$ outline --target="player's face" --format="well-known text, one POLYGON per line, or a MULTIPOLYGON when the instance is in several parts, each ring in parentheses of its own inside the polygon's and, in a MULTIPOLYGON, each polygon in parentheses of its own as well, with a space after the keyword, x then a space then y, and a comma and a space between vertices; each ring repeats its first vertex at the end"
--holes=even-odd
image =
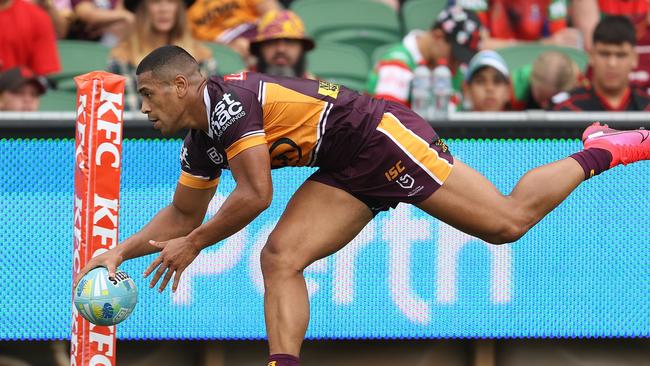
POLYGON ((609 44, 598 42, 594 44, 590 56, 590 63, 593 69, 593 82, 595 86, 607 92, 614 93, 619 92, 626 88, 629 84, 629 73, 637 67, 638 59, 633 47, 630 43, 616 44, 609 44))
POLYGON ((175 25, 179 4, 178 0, 149 0, 147 4, 147 12, 150 19, 153 30, 159 33, 169 33, 175 25))
POLYGON ((164 82, 160 81, 153 77, 153 73, 149 71, 136 76, 137 78, 138 91, 142 97, 141 113, 147 114, 148 118, 153 124, 154 128, 160 130, 163 135, 171 135, 178 131, 181 127, 179 122, 182 110, 181 101, 176 92, 172 83, 164 82))
POLYGON ((303 51, 301 40, 283 39, 278 39, 276 40, 270 40, 263 43, 260 48, 261 55, 268 65, 292 67, 297 64, 303 51))
POLYGON ((0 110, 9 111, 37 111, 39 106, 39 94, 37 88, 30 83, 26 83, 16 90, 10 91, 5 91, 0 94, 0 110))
POLYGON ((471 80, 465 87, 465 96, 470 100, 473 107, 473 111, 503 111, 510 98, 510 87, 507 79, 495 69, 491 67, 484 67, 475 74, 471 80))

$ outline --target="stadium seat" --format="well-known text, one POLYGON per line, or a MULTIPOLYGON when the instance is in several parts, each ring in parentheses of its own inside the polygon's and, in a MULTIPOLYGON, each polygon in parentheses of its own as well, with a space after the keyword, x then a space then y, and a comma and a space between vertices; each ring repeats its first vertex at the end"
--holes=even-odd
POLYGON ((63 90, 49 90, 40 98, 39 111, 75 111, 76 92, 63 90))
POLYGON ((400 27, 397 13, 387 5, 371 0, 358 0, 352 1, 336 0, 328 1, 300 1, 292 4, 292 10, 298 14, 304 21, 308 34, 315 38, 317 44, 322 41, 337 42, 356 46, 363 50, 368 58, 377 47, 387 43, 392 43, 400 41, 400 27))
POLYGON ((222 44, 210 42, 203 43, 209 48, 210 48, 214 57, 217 62, 217 70, 218 74, 223 75, 235 73, 242 71, 246 68, 244 61, 238 53, 231 48, 222 44))
POLYGON ((369 68, 368 59, 364 52, 354 46, 342 44, 326 42, 318 42, 316 48, 307 54, 308 69, 319 78, 337 83, 358 91, 364 91, 369 68))
POLYGON ((405 34, 412 30, 417 29, 425 30, 430 29, 438 15, 447 5, 447 1, 441 0, 408 0, 402 7, 402 16, 405 34))
POLYGON ((387 51, 393 47, 394 47, 400 43, 392 43, 390 44, 383 45, 381 46, 376 48, 372 54, 371 61, 371 69, 387 51))
POLYGON ((73 77, 93 71, 106 69, 108 59, 109 49, 98 42, 94 42, 73 40, 58 40, 57 46, 62 68, 63 71, 51 77, 57 84, 58 89, 76 92, 76 87, 73 77))
POLYGON ((549 45, 535 44, 525 44, 523 45, 519 45, 497 49, 496 50, 505 60, 510 70, 515 70, 525 65, 533 63, 536 58, 542 53, 546 51, 559 51, 567 55, 577 64, 581 71, 585 71, 588 61, 587 55, 582 51, 573 48, 549 45))

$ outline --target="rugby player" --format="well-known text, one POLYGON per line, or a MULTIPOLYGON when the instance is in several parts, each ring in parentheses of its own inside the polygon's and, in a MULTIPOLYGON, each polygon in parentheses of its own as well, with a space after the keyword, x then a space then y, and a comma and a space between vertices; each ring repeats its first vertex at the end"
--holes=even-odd
POLYGON ((584 134, 585 150, 526 173, 509 195, 503 195, 482 175, 452 156, 448 148, 427 122, 404 106, 357 93, 338 85, 323 81, 275 77, 250 72, 206 80, 200 73, 196 59, 177 46, 164 46, 152 52, 142 60, 136 71, 138 88, 143 98, 141 110, 165 136, 189 128, 180 156, 181 172, 172 203, 163 209, 140 231, 109 251, 90 260, 74 281, 93 267, 106 266, 111 276, 123 261, 161 251, 145 272, 145 276, 153 275, 149 286, 154 287, 160 281, 159 291, 163 291, 173 277, 172 291, 176 290, 182 273, 204 248, 224 240, 244 227, 269 206, 273 197, 270 169, 288 166, 315 166, 319 168, 294 194, 260 254, 265 287, 264 306, 270 353, 269 364, 274 366, 299 365, 298 357, 309 319, 309 303, 303 270, 312 263, 339 250, 355 237, 376 214, 403 202, 415 205, 429 214, 467 233, 494 244, 509 243, 517 240, 561 202, 583 181, 617 165, 650 159, 650 130, 618 131, 596 124, 588 127, 584 134), (237 185, 213 217, 202 224, 209 203, 215 192, 222 169, 230 169, 237 185))

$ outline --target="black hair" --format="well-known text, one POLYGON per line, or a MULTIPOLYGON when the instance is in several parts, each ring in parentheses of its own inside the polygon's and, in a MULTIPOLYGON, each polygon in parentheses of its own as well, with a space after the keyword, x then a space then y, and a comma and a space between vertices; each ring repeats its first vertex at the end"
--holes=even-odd
POLYGON ((629 43, 633 46, 636 45, 636 32, 633 24, 626 16, 605 16, 598 24, 595 29, 593 35, 593 44, 600 43, 620 45, 625 43, 629 43))
POLYGON ((198 62, 184 49, 178 46, 172 45, 167 45, 158 48, 149 53, 139 64, 136 70, 136 76, 146 72, 151 71, 155 74, 161 74, 166 66, 174 66, 174 67, 191 64, 195 65, 198 70, 198 62))

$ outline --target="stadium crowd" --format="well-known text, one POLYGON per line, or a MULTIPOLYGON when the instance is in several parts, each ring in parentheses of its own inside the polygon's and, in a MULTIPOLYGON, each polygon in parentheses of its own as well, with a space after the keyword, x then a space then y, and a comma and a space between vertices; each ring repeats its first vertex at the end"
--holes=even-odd
MULTIPOLYGON (((309 63, 320 56, 308 57, 322 42, 330 44, 336 39, 319 30, 317 35, 308 34, 313 22, 301 19, 309 7, 307 3, 321 3, 335 9, 349 1, 211 0, 0 0, 0 23, 4 25, 0 37, 0 111, 46 111, 64 95, 73 100, 74 88, 66 71, 67 59, 84 59, 84 48, 91 41, 106 52, 105 70, 126 76, 125 109, 138 111, 140 102, 135 83, 135 68, 145 55, 161 45, 174 44, 185 48, 198 60, 205 75, 221 75, 242 70, 256 71, 274 75, 324 79, 339 82, 375 96, 411 106, 415 73, 419 65, 432 70, 440 64, 450 68, 452 89, 449 109, 464 111, 506 111, 535 109, 576 111, 580 110, 603 111, 647 110, 650 100, 650 2, 646 0, 406 0, 353 0, 369 7, 381 7, 393 14, 400 23, 392 38, 366 45, 355 44, 354 36, 339 39, 343 47, 357 47, 363 58, 365 73, 356 85, 347 85, 346 79, 309 63), (239 59, 240 67, 223 67, 224 52, 239 59), (51 97, 57 93, 59 98, 39 107, 39 99, 51 97), (421 19, 414 29, 410 8, 415 10, 421 19), (61 47, 65 42, 84 46, 76 48, 61 47)), ((355 30, 362 43, 366 24, 361 21, 355 30)), ((345 71, 347 65, 333 63, 331 68, 345 71)))

